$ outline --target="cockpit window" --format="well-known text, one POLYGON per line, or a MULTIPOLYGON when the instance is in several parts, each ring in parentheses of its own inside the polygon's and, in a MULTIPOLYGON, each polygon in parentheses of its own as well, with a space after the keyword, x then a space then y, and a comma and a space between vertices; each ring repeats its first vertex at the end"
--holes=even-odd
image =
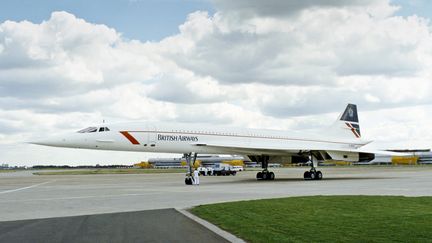
POLYGON ((90 132, 88 133, 95 132, 97 131, 97 128, 96 127, 93 127, 87 131, 90 132))
POLYGON ((96 127, 93 127, 87 131, 90 132, 88 133, 95 132, 97 131, 97 128, 96 127))
POLYGON ((99 132, 103 132, 106 131, 104 132, 109 131, 111 130, 107 127, 100 127, 99 130, 99 132))
POLYGON ((104 132, 109 131, 111 130, 107 127, 99 127, 101 128, 95 127, 90 127, 83 129, 77 132, 80 133, 85 133, 100 132, 104 132))
POLYGON ((83 129, 77 132, 80 133, 86 133, 95 132, 99 129, 96 127, 90 127, 83 129))

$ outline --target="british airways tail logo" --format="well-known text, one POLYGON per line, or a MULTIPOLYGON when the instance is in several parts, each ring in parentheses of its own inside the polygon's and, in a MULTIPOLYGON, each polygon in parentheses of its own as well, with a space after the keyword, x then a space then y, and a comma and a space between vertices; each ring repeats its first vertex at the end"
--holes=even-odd
POLYGON ((347 126, 357 138, 360 138, 361 137, 360 128, 358 124, 356 124, 347 122, 345 123, 347 126))

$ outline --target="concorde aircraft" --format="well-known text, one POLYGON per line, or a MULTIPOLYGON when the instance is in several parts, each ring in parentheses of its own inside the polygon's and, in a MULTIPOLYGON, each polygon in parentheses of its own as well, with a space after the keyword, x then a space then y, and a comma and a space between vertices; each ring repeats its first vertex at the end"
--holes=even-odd
POLYGON ((252 161, 261 163, 262 171, 257 173, 256 178, 260 180, 274 180, 275 174, 268 170, 268 164, 273 163, 291 161, 292 157, 301 157, 310 161, 311 169, 304 173, 304 179, 311 180, 321 180, 324 174, 316 168, 319 160, 330 160, 356 162, 364 162, 373 160, 376 153, 392 155, 396 153, 381 151, 362 150, 363 146, 371 142, 362 139, 360 129, 357 108, 355 104, 349 104, 333 125, 316 133, 309 134, 296 131, 286 131, 208 126, 143 122, 135 122, 104 124, 89 127, 73 133, 34 142, 36 144, 50 146, 87 149, 163 153, 183 153, 189 166, 185 181, 187 185, 192 184, 192 167, 198 153, 211 154, 234 154, 248 156, 252 161))

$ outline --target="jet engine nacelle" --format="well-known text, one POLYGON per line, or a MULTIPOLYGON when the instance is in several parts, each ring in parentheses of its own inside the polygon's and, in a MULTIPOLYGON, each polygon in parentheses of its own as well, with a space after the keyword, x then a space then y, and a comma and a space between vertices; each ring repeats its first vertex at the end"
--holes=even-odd
POLYGON ((375 157, 375 155, 371 153, 367 153, 349 152, 329 151, 326 151, 329 156, 330 156, 332 160, 344 161, 353 162, 368 162, 374 159, 375 157))

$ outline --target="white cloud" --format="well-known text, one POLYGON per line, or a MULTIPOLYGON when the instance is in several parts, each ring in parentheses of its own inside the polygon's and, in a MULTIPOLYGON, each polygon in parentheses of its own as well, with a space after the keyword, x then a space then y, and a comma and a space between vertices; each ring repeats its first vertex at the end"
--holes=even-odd
POLYGON ((334 85, 339 76, 362 75, 382 75, 411 76, 424 69, 426 56, 422 50, 429 50, 431 39, 428 22, 422 18, 414 17, 404 18, 392 16, 383 19, 373 17, 366 11, 354 11, 344 8, 330 9, 310 9, 303 12, 294 19, 281 19, 255 18, 239 29, 239 23, 230 23, 230 15, 225 16, 223 11, 210 18, 206 13, 196 13, 184 24, 180 36, 174 37, 182 41, 186 38, 190 38, 194 44, 173 56, 179 65, 203 76, 210 76, 224 83, 250 83, 254 82, 280 84, 313 85, 334 85), (201 34, 189 35, 196 32, 201 34))
POLYGON ((358 7, 365 8, 370 12, 379 12, 389 14, 396 10, 395 7, 388 6, 388 0, 353 0, 349 1, 339 0, 323 0, 319 1, 313 0, 293 0, 289 1, 271 0, 266 1, 254 0, 239 0, 235 1, 225 0, 212 0, 220 11, 232 13, 234 15, 245 17, 258 17, 256 16, 265 17, 287 17, 307 9, 326 8, 354 8, 358 7), (389 11, 390 9, 394 11, 389 11))
MULTIPOLYGON (((6 21, 0 24, 0 135, 3 152, 12 146, 40 135, 78 129, 100 121, 139 120, 194 122, 265 128, 290 129, 319 128, 331 122, 349 101, 359 104, 363 133, 382 140, 389 146, 391 142, 405 140, 425 147, 431 141, 430 136, 424 136, 422 131, 429 131, 427 114, 431 112, 432 36, 429 20, 413 16, 405 18, 393 15, 399 7, 390 5, 387 0, 347 1, 234 1, 217 0, 215 4, 217 11, 211 16, 205 12, 191 13, 176 35, 170 36, 159 42, 143 42, 125 39, 118 31, 103 25, 90 23, 65 12, 54 12, 49 19, 40 23, 6 21), (389 129, 383 128, 391 128, 400 132, 388 135, 389 129)), ((10 152, 1 154, 0 160, 13 160, 16 153, 10 152)), ((38 148, 20 145, 20 149, 26 148, 34 152, 38 148)), ((124 155, 134 160, 136 156, 124 155)), ((39 158, 46 159, 40 152, 39 158)))

